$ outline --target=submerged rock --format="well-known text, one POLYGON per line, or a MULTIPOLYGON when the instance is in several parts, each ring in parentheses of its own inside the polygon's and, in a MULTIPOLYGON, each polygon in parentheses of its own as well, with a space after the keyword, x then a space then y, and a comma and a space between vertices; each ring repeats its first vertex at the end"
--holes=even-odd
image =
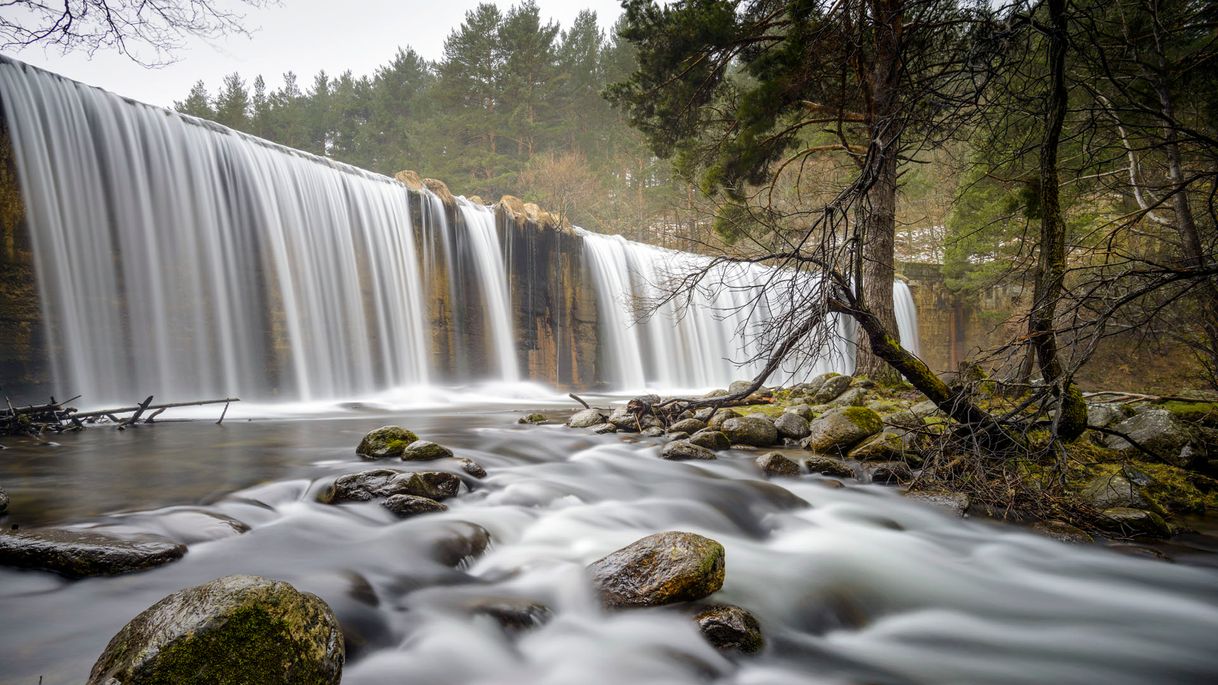
POLYGON ((743 608, 731 605, 716 605, 699 612, 694 618, 702 634, 711 645, 722 651, 735 651, 746 654, 752 654, 760 651, 764 646, 764 641, 758 621, 752 614, 743 608))
POLYGON ((417 440, 407 446, 401 454, 402 461, 428 461, 452 457, 453 453, 451 449, 430 441, 424 440, 417 440))
POLYGON ((688 418, 672 423, 668 429, 671 432, 684 432, 692 435, 707 427, 705 422, 694 418, 688 418))
POLYGON ((513 635, 543 626, 553 617, 553 612, 543 604, 523 599, 511 598, 481 599, 468 607, 471 614, 486 616, 495 621, 506 632, 513 635))
POLYGON ((839 460, 828 457, 818 455, 814 455, 807 458, 804 463, 810 473, 846 478, 853 478, 856 474, 854 468, 850 465, 839 460))
POLYGON ((412 517, 421 514, 447 511, 448 507, 440 502, 429 498, 405 494, 397 494, 387 498, 382 502, 382 506, 401 518, 412 517))
POLYGON ((883 422, 875 412, 864 407, 851 406, 832 409, 821 416, 810 424, 810 434, 802 443, 805 448, 818 452, 845 454, 850 448, 867 438, 880 432, 883 427, 883 422))
POLYGON ((117 537, 92 531, 45 528, 0 532, 0 565, 49 571, 73 578, 121 574, 153 568, 179 559, 186 553, 187 547, 167 538, 151 535, 117 537))
POLYGON ((731 417, 722 423, 721 432, 726 435, 731 444, 740 444, 761 447, 770 446, 778 441, 778 432, 773 422, 767 418, 759 416, 731 417))
POLYGON ((689 439, 690 443, 712 450, 724 450, 729 449, 731 443, 725 434, 716 430, 704 429, 693 434, 689 439))
POLYGON ((406 429, 396 426, 386 426, 373 430, 366 434, 359 444, 356 451, 359 456, 370 459, 401 456, 406 447, 419 439, 416 434, 406 429))
POLYGON ((435 560, 449 566, 457 566, 466 560, 480 556, 489 546, 491 539, 490 533, 482 526, 467 522, 455 522, 451 534, 445 536, 438 540, 432 550, 432 555, 435 560))
POLYGON ((664 445, 660 455, 663 459, 676 461, 691 460, 713 460, 717 458, 711 450, 695 444, 687 440, 675 440, 664 445))
POLYGON ((545 414, 539 413, 531 413, 517 419, 518 424, 538 425, 543 424, 548 422, 548 418, 545 414))
POLYGON ((789 412, 785 412, 774 420, 774 426, 782 437, 797 440, 801 439, 807 436, 810 432, 809 421, 799 414, 789 412))
POLYGON ((758 457, 755 461, 758 466, 767 476, 780 477, 798 477, 801 472, 800 466, 796 462, 785 456, 775 452, 771 452, 758 457))
POLYGON ((487 477, 487 472, 483 466, 477 462, 468 458, 462 457, 456 459, 463 471, 469 475, 479 479, 487 477))
POLYGON ((438 500, 442 500, 456 495, 460 486, 460 479, 455 475, 443 472, 426 471, 416 472, 400 472, 387 469, 376 469, 342 476, 319 495, 319 500, 325 503, 359 502, 401 494, 413 495, 438 500))
POLYGON ((607 415, 599 410, 590 408, 575 412, 568 420, 566 425, 573 428, 589 428, 606 422, 607 415))
POLYGON ((605 606, 612 608, 650 607, 700 599, 718 591, 722 586, 725 574, 725 553, 722 544, 694 533, 671 531, 650 535, 591 564, 588 568, 605 606))
POLYGON ((287 583, 254 576, 233 575, 171 594, 135 617, 116 634, 93 667, 87 684, 100 685, 247 683, 298 685, 330 685, 339 683, 345 658, 342 634, 338 622, 329 606, 315 595, 300 592, 287 583))
POLYGON ((1094 537, 1077 527, 1065 522, 1057 520, 1039 521, 1032 525, 1031 529, 1036 532, 1060 542, 1076 544, 1088 544, 1094 542, 1094 537))

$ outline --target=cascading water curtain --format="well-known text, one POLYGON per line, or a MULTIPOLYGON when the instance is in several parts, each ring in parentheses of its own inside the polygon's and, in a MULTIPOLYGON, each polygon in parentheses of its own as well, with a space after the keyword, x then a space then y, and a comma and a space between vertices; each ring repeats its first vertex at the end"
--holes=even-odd
POLYGON ((0 57, 0 91, 24 197, 58 387, 66 394, 83 394, 85 403, 129 402, 151 393, 164 400, 225 396, 303 400, 354 397, 387 387, 427 383, 424 309, 406 188, 384 177, 285 148, 207 122, 130 100, 0 57))

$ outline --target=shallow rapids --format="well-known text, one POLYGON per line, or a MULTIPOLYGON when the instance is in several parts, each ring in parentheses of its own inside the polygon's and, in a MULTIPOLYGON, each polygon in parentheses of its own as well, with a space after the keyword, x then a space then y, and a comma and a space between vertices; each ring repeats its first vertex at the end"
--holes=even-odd
POLYGON ((765 481, 753 463, 756 452, 730 451, 714 462, 676 463, 657 459, 658 444, 549 426, 514 426, 519 410, 465 408, 382 416, 364 411, 326 419, 181 423, 119 432, 100 428, 56 437, 59 446, 9 441, 0 461, 0 480, 14 497, 7 524, 78 524, 167 535, 190 545, 184 559, 151 572, 70 582, 46 573, 0 569, 0 683, 80 683, 112 635, 134 615, 173 591, 231 573, 251 573, 281 579, 324 598, 339 616, 349 644, 343 683, 591 683, 892 683, 1106 683, 1210 683, 1218 681, 1218 570, 1127 556, 1099 546, 1068 546, 1010 526, 955 518, 880 486, 826 487, 819 477, 765 481), (643 536, 662 530, 693 531, 722 542, 727 551, 726 585, 710 600, 741 605, 756 614, 768 641, 758 657, 725 658, 708 645, 678 607, 604 614, 584 574, 584 565, 643 536), (399 521, 376 503, 322 505, 314 497, 334 475, 382 466, 453 471, 470 490, 449 501, 450 511, 399 521), (475 481, 450 462, 372 464, 355 457, 354 446, 365 431, 387 423, 402 424, 484 465, 490 477, 475 481), (544 603, 554 614, 547 624, 515 635, 470 609, 487 601, 544 603), (476 527, 491 532, 487 552, 452 566, 476 527), (230 517, 251 527, 244 535, 207 513, 230 517))

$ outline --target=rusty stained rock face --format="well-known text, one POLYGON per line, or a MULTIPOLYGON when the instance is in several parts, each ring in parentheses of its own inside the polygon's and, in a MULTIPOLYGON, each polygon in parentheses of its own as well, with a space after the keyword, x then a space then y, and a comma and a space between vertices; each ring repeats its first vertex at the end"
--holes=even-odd
POLYGON ((721 544, 708 538, 688 532, 668 531, 648 536, 593 563, 588 568, 607 608, 651 607, 701 599, 719 590, 725 578, 725 551, 721 544))

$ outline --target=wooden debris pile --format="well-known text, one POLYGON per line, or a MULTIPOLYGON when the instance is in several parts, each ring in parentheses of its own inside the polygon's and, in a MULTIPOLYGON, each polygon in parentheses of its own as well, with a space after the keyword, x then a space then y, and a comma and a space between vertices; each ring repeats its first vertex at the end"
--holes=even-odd
POLYGON ((6 408, 0 409, 0 436, 25 435, 36 437, 49 432, 56 433, 81 430, 87 425, 107 422, 121 430, 140 422, 151 423, 167 409, 179 407, 225 404, 217 424, 221 423, 231 403, 241 401, 237 398, 155 404, 151 395, 137 405, 81 412, 68 404, 81 398, 77 396, 64 401, 57 401, 52 397, 47 404, 20 406, 15 406, 5 397, 6 408))

